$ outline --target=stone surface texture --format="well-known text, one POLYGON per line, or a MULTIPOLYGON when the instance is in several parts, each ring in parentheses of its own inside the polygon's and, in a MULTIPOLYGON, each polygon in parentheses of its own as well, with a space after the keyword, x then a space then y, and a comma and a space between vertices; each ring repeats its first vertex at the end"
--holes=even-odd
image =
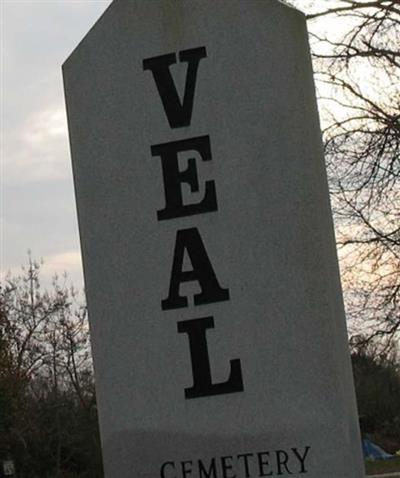
MULTIPOLYGON (((74 175, 92 340, 106 478, 200 478, 199 463, 209 467, 209 477, 222 478, 289 475, 313 478, 362 478, 363 474, 357 418, 335 244, 304 14, 273 0, 115 0, 63 65, 74 175), (212 161, 203 162, 197 153, 182 155, 180 162, 183 171, 190 156, 195 157, 200 191, 192 193, 187 185, 181 186, 185 203, 202 200, 205 180, 214 180, 218 203, 217 211, 158 222, 156 213, 165 206, 164 187, 160 158, 151 156, 152 145, 205 135, 210 137, 212 161), (177 230, 197 227, 220 285, 229 289, 230 300, 195 306, 192 296, 200 291, 198 281, 181 285, 181 294, 188 297, 189 307, 162 311, 161 300, 167 298, 177 230), (191 125, 171 129, 151 73, 142 69, 144 59, 204 46, 208 55, 199 63, 191 125), (228 379, 230 359, 240 358, 244 391, 187 400, 183 391, 193 383, 188 337, 177 332, 177 322, 212 315, 216 327, 206 332, 213 380, 220 383, 228 379), (301 451, 310 446, 303 473, 292 455, 294 448, 301 451), (276 454, 280 449, 288 454, 286 470, 276 454), (237 456, 249 452, 247 471, 244 459, 237 456)), ((170 68, 178 90, 182 93, 187 67, 180 62, 170 68)))

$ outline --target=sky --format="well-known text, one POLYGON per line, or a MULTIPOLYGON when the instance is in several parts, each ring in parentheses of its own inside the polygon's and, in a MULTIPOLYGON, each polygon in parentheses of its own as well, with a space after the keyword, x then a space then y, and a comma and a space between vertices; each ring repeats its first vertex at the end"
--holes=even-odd
MULTIPOLYGON (((21 265, 27 263, 29 250, 33 259, 43 260, 41 277, 44 287, 50 287, 53 275, 68 272, 69 281, 79 289, 83 289, 83 279, 71 166, 61 70, 61 65, 110 3, 110 0, 0 0, 1 16, 1 169, 0 225, 1 231, 0 261, 1 280, 9 273, 16 275, 21 272, 21 265)), ((309 0, 303 0, 302 7, 309 7, 313 2, 309 0)))
POLYGON ((39 260, 43 259, 42 281, 45 286, 49 286, 55 273, 61 274, 66 271, 71 281, 78 289, 83 287, 82 271, 65 108, 64 101, 61 65, 110 3, 110 0, 33 0, 1 0, 1 189, 1 248, 0 252, 2 278, 9 271, 14 275, 19 273, 21 264, 27 264, 29 249, 33 258, 39 260))

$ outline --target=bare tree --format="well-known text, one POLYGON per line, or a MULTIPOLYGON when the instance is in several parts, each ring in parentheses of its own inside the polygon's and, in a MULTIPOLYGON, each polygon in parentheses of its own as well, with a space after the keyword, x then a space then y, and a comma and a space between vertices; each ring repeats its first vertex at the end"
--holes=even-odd
POLYGON ((353 332, 358 337, 363 336, 370 340, 377 337, 395 338, 400 331, 400 0, 352 0, 330 1, 315 0, 309 3, 308 20, 319 101, 322 119, 326 158, 335 220, 347 312, 353 332))
POLYGON ((100 454, 97 424, 96 403, 86 310, 85 303, 80 303, 78 293, 62 279, 55 277, 50 291, 44 290, 40 284, 40 264, 30 258, 20 276, 7 276, 0 290, 0 408, 7 406, 5 413, 0 413, 0 430, 2 426, 2 418, 6 420, 0 435, 0 456, 3 448, 7 446, 19 467, 19 476, 53 476, 61 476, 67 470, 79 465, 83 469, 91 464, 101 475, 101 465, 92 463, 100 454), (82 457, 84 453, 91 454, 94 458, 82 457))

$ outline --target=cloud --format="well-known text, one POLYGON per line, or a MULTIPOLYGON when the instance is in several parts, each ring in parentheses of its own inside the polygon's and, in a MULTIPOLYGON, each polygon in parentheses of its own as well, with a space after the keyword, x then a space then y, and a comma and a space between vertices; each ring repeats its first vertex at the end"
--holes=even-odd
MULTIPOLYGON (((40 273, 39 277, 40 283, 43 289, 51 290, 54 279, 57 278, 59 284, 69 287, 73 285, 78 290, 83 289, 83 281, 81 255, 79 250, 72 250, 47 256, 46 259, 38 258, 32 255, 32 260, 40 263, 40 273)), ((23 267, 27 270, 28 260, 28 255, 27 253, 25 263, 17 266, 11 267, 6 270, 0 271, 0 279, 3 281, 24 275, 23 267)))
POLYGON ((109 3, 108 1, 47 2, 38 0, 32 1, 22 1, 15 0, 2 2, 3 29, 2 36, 2 122, 4 174, 7 182, 49 180, 71 177, 69 161, 69 152, 61 70, 61 65, 109 3))
POLYGON ((67 2, 63 0, 0 0, 2 19, 1 80, 1 131, 2 135, 1 156, 2 169, 1 174, 1 268, 3 272, 19 273, 21 264, 27 262, 27 250, 31 248, 33 259, 43 258, 45 263, 44 273, 47 284, 55 272, 68 271, 78 288, 83 287, 77 226, 64 101, 61 65, 110 3, 110 0, 76 0, 67 2))
POLYGON ((8 183, 20 183, 67 178, 71 178, 71 170, 68 154, 68 138, 66 117, 63 109, 57 105, 41 111, 33 112, 23 122, 19 128, 6 132, 4 144, 4 174, 8 183))
POLYGON ((42 144, 49 140, 60 136, 66 138, 67 138, 67 125, 64 110, 60 108, 57 109, 41 111, 36 116, 35 121, 32 122, 32 126, 25 137, 26 141, 32 144, 42 144))
POLYGON ((47 257, 41 269, 41 273, 43 285, 48 285, 56 275, 60 277, 65 271, 67 274, 67 283, 71 283, 79 287, 83 284, 81 256, 80 251, 72 250, 53 255, 47 257))

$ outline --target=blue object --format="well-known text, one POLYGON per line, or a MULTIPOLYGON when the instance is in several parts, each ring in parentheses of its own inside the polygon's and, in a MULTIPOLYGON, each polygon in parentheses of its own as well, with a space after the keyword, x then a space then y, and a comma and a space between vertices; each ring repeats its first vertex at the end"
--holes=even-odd
POLYGON ((367 439, 363 439, 362 441, 362 445, 364 456, 365 458, 373 461, 380 460, 385 460, 394 458, 393 455, 389 454, 377 445, 373 443, 369 440, 367 439))

